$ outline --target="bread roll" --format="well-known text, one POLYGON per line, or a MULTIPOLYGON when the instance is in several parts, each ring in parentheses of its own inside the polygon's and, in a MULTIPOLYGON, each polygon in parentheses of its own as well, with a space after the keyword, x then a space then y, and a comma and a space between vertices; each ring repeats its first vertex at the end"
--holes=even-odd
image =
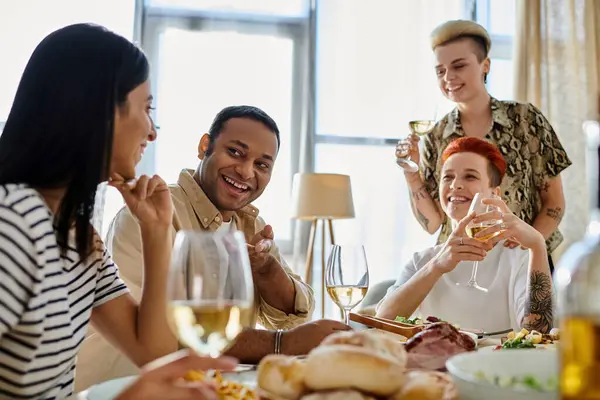
POLYGON ((354 389, 380 396, 388 396, 399 390, 403 382, 404 366, 397 362, 392 358, 375 352, 371 349, 348 345, 330 345, 326 346, 320 346, 311 351, 306 359, 305 376, 305 383, 308 388, 316 391, 334 389, 354 389))
POLYGON ((458 390, 448 374, 435 371, 414 369, 414 370, 406 370, 403 387, 390 400, 455 400, 459 399, 458 394, 458 390))
POLYGON ((269 355, 262 359, 258 367, 257 376, 257 382, 259 387, 265 391, 279 397, 291 400, 297 400, 304 391, 304 380, 305 362, 292 357, 281 355, 269 355))
POLYGON ((352 390, 337 390, 333 391, 326 391, 316 392, 303 396, 300 400, 376 400, 376 398, 370 396, 358 391, 352 390))
POLYGON ((379 331, 371 329, 372 330, 352 331, 346 331, 333 334, 324 339, 320 346, 324 346, 342 344, 366 348, 371 350, 375 353, 391 357, 395 360, 402 366, 406 366, 407 360, 407 354, 403 344, 394 338, 379 331))

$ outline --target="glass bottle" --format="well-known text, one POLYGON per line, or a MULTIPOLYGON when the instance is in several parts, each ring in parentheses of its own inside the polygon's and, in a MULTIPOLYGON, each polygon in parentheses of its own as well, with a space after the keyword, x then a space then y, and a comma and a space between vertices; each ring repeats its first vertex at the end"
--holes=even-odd
POLYGON ((595 121, 586 121, 584 125, 588 146, 588 176, 589 182, 591 214, 585 237, 579 242, 571 246, 562 257, 555 274, 555 280, 558 296, 558 315, 560 330, 559 352, 560 356, 560 395, 562 400, 585 400, 600 399, 600 181, 599 161, 600 157, 600 124, 595 121))

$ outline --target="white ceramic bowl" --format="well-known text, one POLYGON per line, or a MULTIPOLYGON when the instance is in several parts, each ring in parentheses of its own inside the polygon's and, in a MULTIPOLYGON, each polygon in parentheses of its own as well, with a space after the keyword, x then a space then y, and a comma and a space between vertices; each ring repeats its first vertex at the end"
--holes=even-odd
POLYGON ((541 382, 546 382, 551 378, 558 379, 558 353, 554 351, 546 351, 519 349, 485 352, 479 351, 460 354, 449 359, 446 364, 448 371, 452 376, 457 385, 462 400, 478 400, 482 399, 491 400, 552 400, 560 398, 557 392, 541 392, 532 390, 498 386, 490 382, 483 381, 475 375, 479 372, 490 378, 497 376, 509 378, 515 376, 531 375, 541 382))

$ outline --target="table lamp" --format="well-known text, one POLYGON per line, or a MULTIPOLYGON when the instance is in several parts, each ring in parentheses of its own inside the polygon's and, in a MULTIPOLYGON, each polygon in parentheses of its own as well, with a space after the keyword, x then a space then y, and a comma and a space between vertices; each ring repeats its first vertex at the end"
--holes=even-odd
POLYGON ((350 177, 346 175, 319 173, 296 173, 293 178, 292 197, 292 218, 312 221, 309 238, 305 272, 305 282, 311 286, 312 281, 314 248, 318 222, 321 221, 321 313, 324 318, 325 292, 325 273, 326 269, 325 258, 325 247, 326 227, 328 228, 331 244, 335 244, 332 220, 354 218, 355 214, 351 186, 350 177))

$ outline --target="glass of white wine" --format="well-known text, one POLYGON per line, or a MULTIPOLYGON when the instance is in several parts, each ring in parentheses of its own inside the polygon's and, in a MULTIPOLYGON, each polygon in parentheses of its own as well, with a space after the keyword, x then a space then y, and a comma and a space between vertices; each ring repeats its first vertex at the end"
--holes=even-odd
MULTIPOLYGON (((481 237, 474 237, 480 232, 491 227, 502 223, 502 219, 496 219, 492 220, 489 220, 478 223, 474 223, 470 222, 465 229, 467 236, 483 242, 487 241, 500 234, 502 230, 497 231, 481 237)), ((470 205, 469 214, 473 212, 477 215, 496 210, 498 210, 498 207, 491 205, 487 205, 483 203, 484 197, 478 192, 474 197, 470 205)), ((459 286, 463 286, 476 289, 485 292, 489 290, 478 285, 476 278, 478 269, 478 261, 474 262, 470 280, 465 284, 456 283, 459 286)), ((490 198, 500 199, 500 197, 492 194, 490 198)))
MULTIPOLYGON (((435 125, 435 120, 413 120, 409 122, 409 126, 411 133, 419 136, 423 136, 431 132, 435 125)), ((419 168, 418 164, 411 160, 409 155, 408 157, 402 158, 398 158, 397 163, 400 167, 409 172, 417 172, 419 168)), ((410 149, 410 144, 406 143, 404 145, 404 150, 408 153, 410 149)))
POLYGON ((217 232, 179 231, 176 236, 168 285, 170 302, 169 313, 171 327, 181 343, 202 355, 218 357, 229 347, 243 329, 249 327, 252 320, 254 307, 254 289, 249 258, 244 237, 241 232, 217 232))
POLYGON ((331 298, 342 311, 345 324, 349 325, 349 312, 362 301, 367 292, 369 284, 369 277, 368 266, 364 246, 347 246, 333 245, 327 264, 326 275, 326 285, 327 291, 331 298))

